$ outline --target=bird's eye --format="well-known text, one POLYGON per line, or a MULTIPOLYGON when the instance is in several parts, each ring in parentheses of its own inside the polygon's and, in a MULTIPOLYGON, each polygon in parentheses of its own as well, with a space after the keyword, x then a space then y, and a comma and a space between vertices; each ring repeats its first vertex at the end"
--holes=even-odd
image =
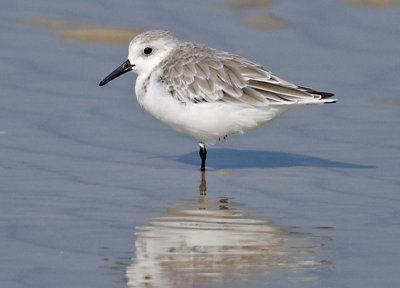
POLYGON ((143 50, 144 54, 148 54, 147 55, 151 53, 152 52, 152 48, 148 47, 144 48, 144 52, 143 50))

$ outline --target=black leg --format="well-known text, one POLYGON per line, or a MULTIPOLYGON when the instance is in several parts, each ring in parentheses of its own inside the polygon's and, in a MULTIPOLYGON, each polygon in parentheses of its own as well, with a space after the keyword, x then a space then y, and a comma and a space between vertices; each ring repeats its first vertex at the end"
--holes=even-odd
POLYGON ((201 185, 200 183, 199 188, 200 196, 205 196, 206 194, 207 188, 206 186, 205 171, 201 171, 201 185))
POLYGON ((199 156, 200 154, 201 160, 201 171, 205 171, 205 166, 207 151, 205 147, 204 143, 199 143, 200 147, 199 156))

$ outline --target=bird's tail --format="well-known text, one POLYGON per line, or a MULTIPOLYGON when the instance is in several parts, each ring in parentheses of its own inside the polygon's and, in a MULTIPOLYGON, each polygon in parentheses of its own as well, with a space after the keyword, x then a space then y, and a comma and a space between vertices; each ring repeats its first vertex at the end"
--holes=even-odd
POLYGON ((299 86, 301 89, 311 94, 315 95, 319 95, 321 98, 321 102, 326 103, 334 103, 338 100, 336 99, 327 99, 329 98, 335 95, 335 94, 328 92, 323 92, 314 90, 314 89, 302 86, 299 86))

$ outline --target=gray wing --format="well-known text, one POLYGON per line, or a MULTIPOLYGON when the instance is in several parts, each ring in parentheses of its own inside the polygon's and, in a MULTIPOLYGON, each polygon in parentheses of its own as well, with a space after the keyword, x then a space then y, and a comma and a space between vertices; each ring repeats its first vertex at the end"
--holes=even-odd
POLYGON ((179 49, 162 65, 163 73, 161 77, 163 82, 166 84, 171 95, 183 103, 192 102, 197 103, 222 101, 244 103, 251 105, 260 106, 271 104, 290 104, 302 102, 314 102, 320 99, 332 96, 334 94, 315 91, 309 88, 299 86, 283 80, 275 76, 261 66, 245 58, 229 53, 223 52, 189 43, 184 43, 183 47, 179 49))

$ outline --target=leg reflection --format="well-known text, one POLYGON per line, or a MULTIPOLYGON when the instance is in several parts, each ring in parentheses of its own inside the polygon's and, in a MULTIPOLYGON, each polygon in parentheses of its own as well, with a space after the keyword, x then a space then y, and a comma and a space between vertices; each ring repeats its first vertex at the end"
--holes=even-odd
POLYGON ((207 189, 206 185, 205 172, 204 170, 202 171, 201 172, 201 182, 199 186, 200 197, 201 196, 205 196, 206 194, 207 189))

